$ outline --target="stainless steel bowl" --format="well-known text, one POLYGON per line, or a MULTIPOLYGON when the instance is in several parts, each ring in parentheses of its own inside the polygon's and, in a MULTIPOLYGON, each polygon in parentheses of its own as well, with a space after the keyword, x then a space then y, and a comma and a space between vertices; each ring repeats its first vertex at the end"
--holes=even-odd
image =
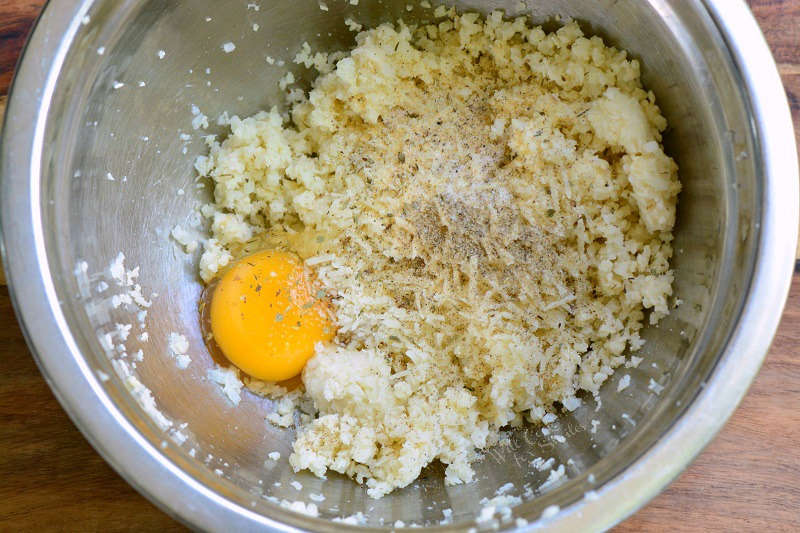
MULTIPOLYGON (((333 530, 329 517, 365 512, 372 527, 397 521, 433 525, 452 507, 455 529, 471 528, 481 500, 510 480, 516 489, 539 487, 546 475, 528 466, 533 456, 552 457, 566 465, 568 480, 525 499, 514 515, 561 530, 603 530, 636 510, 668 484, 712 438, 735 408, 759 368, 778 323, 791 276, 798 223, 798 174, 792 127, 780 80, 761 33, 744 3, 731 0, 569 0, 535 1, 527 8, 517 1, 457 1, 459 9, 485 11, 499 7, 553 25, 556 14, 578 19, 585 29, 641 58, 644 82, 653 89, 671 126, 665 144, 680 166, 682 183, 674 260, 676 296, 683 301, 659 326, 645 331, 644 361, 638 368, 622 370, 603 390, 600 411, 591 400, 557 422, 568 441, 560 446, 530 427, 513 433, 510 445, 490 450, 477 466, 477 482, 448 488, 433 467, 416 483, 375 502, 350 480, 330 475, 325 482, 305 473, 293 474, 286 461, 294 435, 263 422, 271 403, 248 394, 235 410, 205 376, 211 361, 201 339, 196 308, 200 292, 194 256, 184 255, 167 237, 210 192, 195 187, 192 159, 205 149, 190 125, 192 104, 212 118, 223 111, 246 115, 281 101, 277 81, 284 69, 266 64, 265 55, 285 60, 303 83, 312 73, 289 62, 306 40, 315 49, 344 49, 353 42, 342 20, 349 15, 367 26, 388 20, 429 18, 431 12, 401 1, 327 0, 329 11, 321 11, 317 0, 235 2, 158 0, 52 0, 46 7, 29 42, 9 100, 2 145, 2 226, 5 262, 18 315, 36 360, 61 403, 94 446, 129 482, 167 512, 193 526, 209 530, 304 529, 333 530), (106 266, 123 250, 129 266, 140 265, 142 287, 160 294, 146 317, 150 338, 136 372, 174 427, 163 432, 143 410, 114 371, 98 337, 133 318, 81 283, 111 282, 106 266), (188 336, 194 361, 182 372, 169 357, 166 336, 173 330, 188 336), (262 497, 308 501, 309 493, 324 494, 318 519, 297 515, 262 497), (267 454, 277 449, 284 459, 272 468, 264 467, 267 454), (173 429, 186 422, 187 441, 179 446, 173 429), (631 386, 617 394, 620 373, 631 374, 631 386), (651 379, 666 387, 659 395, 648 387, 651 379), (84 278, 75 268, 83 260, 89 265, 84 278), (561 510, 541 518, 543 510, 554 504, 561 510), (237 48, 228 55, 221 46, 229 40, 237 48), (293 478, 303 483, 302 491, 290 487, 293 478), (191 142, 181 141, 180 132, 192 134, 191 142)), ((139 347, 132 333, 129 352, 139 347)))

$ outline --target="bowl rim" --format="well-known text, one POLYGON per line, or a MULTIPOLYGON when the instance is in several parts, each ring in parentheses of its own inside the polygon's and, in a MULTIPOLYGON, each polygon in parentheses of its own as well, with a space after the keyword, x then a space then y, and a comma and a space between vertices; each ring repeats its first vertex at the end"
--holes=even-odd
MULTIPOLYGON (((273 517, 262 516, 225 498, 190 477, 138 432, 112 401, 81 355, 60 308, 45 252, 41 215, 40 167, 45 124, 55 84, 67 52, 94 0, 48 1, 24 47, 10 92, 4 124, 0 141, 0 243, 11 299, 28 345, 44 377, 70 418, 101 456, 134 488, 171 516, 197 528, 213 530, 270 530, 325 529, 325 523, 277 508, 273 517)), ((529 524, 565 531, 609 528, 641 508, 671 482, 710 442, 737 407, 762 364, 778 326, 794 270, 800 198, 796 144, 787 100, 776 66, 765 39, 744 0, 703 0, 702 4, 720 32, 752 108, 753 129, 759 142, 763 180, 762 215, 755 266, 739 320, 706 384, 662 438, 615 477, 597 490, 598 500, 583 499, 548 517, 529 524), (612 507, 607 501, 621 502, 612 507)))

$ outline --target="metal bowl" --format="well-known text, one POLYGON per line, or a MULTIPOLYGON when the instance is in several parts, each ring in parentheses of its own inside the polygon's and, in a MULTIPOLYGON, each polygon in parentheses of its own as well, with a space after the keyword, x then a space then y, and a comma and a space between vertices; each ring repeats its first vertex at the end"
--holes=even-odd
POLYGON ((682 184, 675 241, 675 294, 682 302, 659 326, 645 330, 641 366, 619 371, 602 390, 602 410, 590 400, 561 418, 555 431, 568 438, 563 445, 528 427, 512 433, 509 445, 489 450, 477 465, 477 482, 445 487, 438 469, 430 467, 417 482, 376 502, 349 479, 330 475, 327 480, 291 471, 286 461, 294 435, 264 423, 272 403, 247 393, 235 409, 205 376, 212 362, 202 342, 197 316, 196 255, 185 255, 167 237, 176 224, 187 226, 195 205, 210 200, 209 190, 196 188, 192 160, 205 149, 192 125, 192 105, 212 118, 223 111, 245 115, 282 101, 276 82, 286 69, 266 63, 265 56, 284 61, 304 84, 312 73, 290 62, 305 41, 315 49, 346 49, 354 43, 342 20, 349 16, 367 26, 394 19, 430 19, 432 12, 404 1, 327 0, 328 12, 315 0, 237 2, 157 0, 54 0, 48 3, 25 50, 8 104, 2 147, 2 226, 5 263, 18 316, 35 357, 60 402, 96 449, 136 488, 170 514, 194 527, 211 530, 300 529, 333 530, 330 518, 364 512, 371 527, 389 526, 397 520, 433 527, 451 507, 455 530, 471 528, 481 501, 510 481, 516 494, 531 489, 513 515, 563 530, 605 529, 636 510, 667 485, 712 438, 738 404, 762 362, 779 320, 792 272, 798 217, 798 175, 793 133, 785 97, 770 51, 744 2, 728 0, 559 0, 530 2, 468 0, 455 2, 460 9, 484 11, 499 8, 554 26, 559 15, 577 19, 587 31, 627 50, 642 61, 644 83, 653 90, 670 125, 665 148, 679 162, 682 184), (137 341, 137 325, 127 343, 129 355, 141 347, 144 357, 134 371, 172 426, 164 432, 129 391, 134 381, 119 379, 109 359, 121 356, 100 341, 120 323, 136 322, 130 312, 116 307, 96 285, 114 282, 107 268, 121 250, 129 268, 138 265, 144 294, 159 293, 146 317, 150 342, 137 341), (324 494, 319 519, 295 514, 264 497, 309 501, 310 493, 324 494), (173 330, 188 336, 193 363, 180 371, 168 353, 167 334, 173 330), (566 465, 566 479, 541 490, 546 474, 528 465, 537 455, 566 465), (617 393, 618 378, 629 373, 632 385, 617 393), (284 458, 272 466, 264 460, 276 449, 284 458), (235 43, 233 53, 222 50, 225 42, 235 43))

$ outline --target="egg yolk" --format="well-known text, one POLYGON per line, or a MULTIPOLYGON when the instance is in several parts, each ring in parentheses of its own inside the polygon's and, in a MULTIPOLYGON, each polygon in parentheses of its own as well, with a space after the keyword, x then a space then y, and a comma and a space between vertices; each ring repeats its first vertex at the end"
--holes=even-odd
POLYGON ((265 251, 243 258, 225 273, 214 289, 210 309, 210 325, 216 343, 225 356, 235 365, 250 376, 267 381, 282 381, 298 375, 307 361, 314 353, 316 343, 330 341, 335 334, 327 302, 318 297, 312 274, 297 257, 289 253, 276 251, 265 251))

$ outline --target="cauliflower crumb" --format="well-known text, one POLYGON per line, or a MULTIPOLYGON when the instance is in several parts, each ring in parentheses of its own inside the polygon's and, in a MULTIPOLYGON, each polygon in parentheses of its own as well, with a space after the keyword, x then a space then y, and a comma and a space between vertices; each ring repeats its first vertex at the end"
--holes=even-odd
POLYGON ((660 394, 664 390, 664 386, 655 381, 654 379, 650 378, 648 386, 648 389, 652 391, 656 394, 660 394))
POLYGON ((627 368, 638 368, 639 364, 642 362, 643 358, 635 356, 631 356, 629 360, 630 361, 626 361, 625 366, 627 368))
POLYGON ((562 400, 563 405, 566 410, 571 412, 578 408, 581 404, 581 400, 579 398, 572 396, 574 397, 569 397, 562 400))
POLYGON ((180 225, 176 225, 173 229, 170 234, 175 241, 182 246, 186 253, 193 253, 198 247, 198 243, 197 239, 192 238, 190 234, 184 229, 180 225))
POLYGON ((191 123, 192 128, 195 130, 208 128, 209 124, 208 117, 204 114, 201 113, 194 116, 191 123))
POLYGON ((109 272, 112 278, 116 281, 118 285, 123 285, 125 282, 125 273, 126 273, 124 265, 125 255, 120 251, 109 267, 109 272))
POLYGON ((506 493, 514 489, 514 484, 509 482, 497 489, 496 493, 497 495, 501 495, 506 493))
POLYGON ((173 354, 173 355, 184 354, 188 351, 189 344, 185 336, 172 331, 169 335, 168 342, 169 347, 173 354))
POLYGON ((168 339, 168 346, 174 359, 176 360, 176 365, 181 369, 187 368, 192 359, 187 354, 189 346, 188 340, 182 335, 175 332, 170 332, 168 339))
POLYGON ((488 522, 494 517, 495 507, 490 505, 482 507, 476 519, 476 523, 481 524, 488 522))
POLYGON ((453 513, 452 508, 442 509, 443 518, 440 520, 439 524, 442 525, 446 525, 452 523, 452 517, 453 513))
POLYGON ((351 18, 350 19, 349 17, 344 20, 345 24, 349 30, 354 32, 358 32, 362 29, 362 25, 351 18))
POLYGON ((113 367, 117 374, 140 406, 151 418, 161 430, 165 431, 170 428, 173 424, 158 408, 154 398, 150 390, 140 382, 138 378, 134 376, 129 365, 126 361, 119 359, 113 359, 111 362, 113 367))
POLYGON ((317 510, 317 506, 312 503, 308 503, 299 501, 291 502, 285 500, 281 501, 281 506, 294 512, 310 516, 319 516, 319 511, 317 510))
POLYGON ((366 524, 367 520, 366 516, 361 512, 357 512, 356 514, 345 517, 336 517, 331 520, 334 522, 346 524, 353 525, 362 525, 366 524))
POLYGON ((132 324, 122 324, 119 323, 115 324, 116 332, 120 340, 124 342, 128 337, 132 328, 132 324))
POLYGON ((248 240, 252 237, 252 229, 239 215, 219 212, 213 215, 212 230, 216 237, 226 242, 244 242, 248 240))
POLYGON ((243 384, 239 378, 235 370, 228 368, 215 368, 207 370, 209 379, 221 386, 223 392, 233 405, 236 406, 240 403, 241 397, 241 391, 243 384))
POLYGON ((561 508, 557 505, 551 505, 546 508, 541 515, 543 519, 547 519, 551 518, 555 516, 559 513, 560 509, 561 508))
POLYGON ((531 466, 541 472, 551 468, 555 462, 555 458, 550 458, 546 460, 540 457, 538 457, 531 461, 531 466))
POLYGON ((551 470, 546 481, 542 484, 540 488, 543 489, 549 488, 557 484, 565 477, 566 473, 565 466, 562 464, 555 469, 551 470))
POLYGON ((295 82, 294 76, 292 72, 287 72, 279 81, 279 85, 280 89, 284 90, 291 84, 295 82))
POLYGON ((201 278, 205 281, 210 281, 218 271, 229 263, 232 258, 231 253, 220 245, 217 239, 212 238, 207 241, 204 246, 205 250, 200 260, 199 270, 201 278))

